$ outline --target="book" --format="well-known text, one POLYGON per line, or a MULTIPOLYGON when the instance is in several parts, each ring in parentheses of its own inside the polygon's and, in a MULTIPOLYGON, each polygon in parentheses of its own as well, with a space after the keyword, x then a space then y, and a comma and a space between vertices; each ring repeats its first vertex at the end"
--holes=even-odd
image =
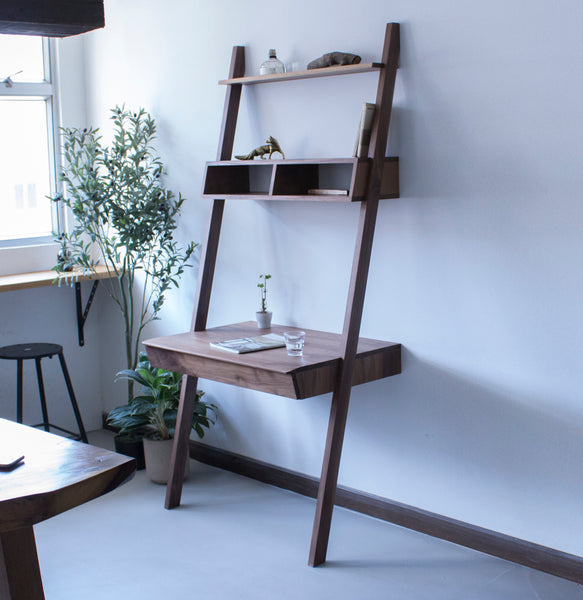
POLYGON ((370 143, 373 117, 376 106, 374 103, 370 103, 364 102, 362 108, 360 121, 353 157, 364 158, 368 157, 368 152, 370 143))
POLYGON ((348 195, 348 190, 344 189, 331 189, 313 188, 308 190, 308 195, 348 195))
POLYGON ((285 341, 283 336, 275 334, 265 334, 260 336, 241 338, 216 342, 211 342, 209 346, 225 351, 239 354, 266 350, 276 348, 285 347, 285 341))

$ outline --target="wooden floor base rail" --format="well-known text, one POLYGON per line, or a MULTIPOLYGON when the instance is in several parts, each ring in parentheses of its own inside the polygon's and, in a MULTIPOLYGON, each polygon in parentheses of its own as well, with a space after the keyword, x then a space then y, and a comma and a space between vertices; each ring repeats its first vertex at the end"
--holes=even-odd
MULTIPOLYGON (((541 571, 578 583, 583 584, 583 557, 577 556, 430 512, 360 491, 339 486, 336 495, 335 504, 388 522, 541 571)), ((313 498, 317 496, 319 479, 196 442, 190 441, 190 456, 202 462, 313 498)))

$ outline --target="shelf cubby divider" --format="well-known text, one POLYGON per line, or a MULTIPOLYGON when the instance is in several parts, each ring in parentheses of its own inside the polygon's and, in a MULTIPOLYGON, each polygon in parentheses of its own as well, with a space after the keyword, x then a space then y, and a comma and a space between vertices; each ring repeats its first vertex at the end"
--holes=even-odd
MULTIPOLYGON (((352 202, 365 200, 371 161, 366 158, 334 158, 330 159, 219 161, 206 163, 203 191, 203 196, 208 198, 241 199, 329 201, 352 202), (310 193, 310 190, 327 189, 327 194, 310 193), (339 190, 338 194, 329 191, 339 190)), ((398 157, 386 157, 383 164, 380 199, 397 198, 399 194, 398 157)))
POLYGON ((203 195, 213 197, 221 196, 234 197, 240 197, 269 195, 271 184, 273 165, 250 161, 235 163, 231 162, 207 163, 203 195))

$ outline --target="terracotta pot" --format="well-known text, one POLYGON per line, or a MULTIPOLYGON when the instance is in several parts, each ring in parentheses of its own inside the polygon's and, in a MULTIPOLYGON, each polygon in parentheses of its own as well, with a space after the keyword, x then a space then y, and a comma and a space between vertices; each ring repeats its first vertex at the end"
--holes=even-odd
MULTIPOLYGON (((169 476, 171 458, 173 446, 173 439, 163 440, 152 440, 144 437, 144 450, 146 469, 146 474, 154 483, 163 484, 167 483, 169 476)), ((184 474, 186 480, 190 472, 190 459, 187 457, 184 474)))

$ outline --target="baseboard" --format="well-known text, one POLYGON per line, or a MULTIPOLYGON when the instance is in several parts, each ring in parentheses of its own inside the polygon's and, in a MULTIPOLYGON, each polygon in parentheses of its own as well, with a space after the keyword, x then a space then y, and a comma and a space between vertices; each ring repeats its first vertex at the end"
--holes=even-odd
MULTIPOLYGON (((570 554, 433 513, 387 499, 349 488, 339 486, 336 494, 335 505, 358 512, 410 529, 522 565, 579 583, 583 583, 583 557, 570 554)), ((202 462, 316 499, 319 479, 197 442, 190 441, 190 456, 202 462)))

